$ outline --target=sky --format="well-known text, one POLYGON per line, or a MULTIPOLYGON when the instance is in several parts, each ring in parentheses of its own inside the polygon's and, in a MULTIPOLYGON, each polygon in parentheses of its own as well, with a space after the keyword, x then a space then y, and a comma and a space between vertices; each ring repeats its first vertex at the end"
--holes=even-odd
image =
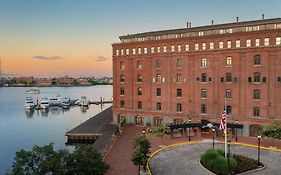
POLYGON ((0 0, 0 51, 2 74, 5 75, 26 76, 43 77, 58 77, 66 75, 77 77, 93 76, 97 77, 106 76, 112 76, 112 43, 119 42, 119 36, 129 34, 186 27, 187 21, 192 23, 192 26, 210 25, 213 19, 215 24, 233 22, 239 17, 239 21, 261 19, 261 14, 265 14, 265 18, 277 18, 281 17, 281 1, 275 0, 234 0, 230 1, 224 0, 131 0, 23 0, 0 0))

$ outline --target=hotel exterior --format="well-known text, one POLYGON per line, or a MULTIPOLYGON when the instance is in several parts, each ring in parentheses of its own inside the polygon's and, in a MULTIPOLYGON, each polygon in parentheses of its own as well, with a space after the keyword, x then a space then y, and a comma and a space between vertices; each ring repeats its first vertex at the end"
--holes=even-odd
POLYGON ((203 119, 212 122, 219 122, 225 105, 228 116, 228 122, 235 123, 236 119, 243 127, 241 134, 245 136, 255 136, 262 126, 275 122, 281 122, 281 18, 239 22, 231 23, 193 27, 188 22, 186 28, 151 32, 120 36, 120 43, 113 43, 113 96, 114 100, 113 109, 113 120, 115 124, 124 120, 128 123, 139 125, 158 125, 162 123, 171 124, 178 124, 190 120, 194 123, 203 119))

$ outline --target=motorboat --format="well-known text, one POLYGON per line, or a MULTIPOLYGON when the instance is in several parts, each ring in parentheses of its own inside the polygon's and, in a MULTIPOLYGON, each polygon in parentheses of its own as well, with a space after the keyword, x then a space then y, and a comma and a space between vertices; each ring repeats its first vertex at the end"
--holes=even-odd
POLYGON ((30 110, 34 109, 36 105, 35 104, 32 97, 26 97, 25 104, 25 108, 29 110, 30 110))
POLYGON ((49 107, 49 102, 48 98, 42 98, 40 104, 40 108, 43 109, 48 109, 49 107))
POLYGON ((29 89, 25 91, 27 92, 25 93, 30 94, 40 94, 40 90, 38 89, 29 89))
POLYGON ((55 95, 57 96, 50 97, 49 100, 49 106, 60 106, 61 105, 63 101, 63 97, 59 95, 55 95))
POLYGON ((70 98, 68 97, 64 97, 62 101, 61 106, 63 109, 69 109, 71 104, 70 98))
POLYGON ((86 96, 82 96, 80 100, 80 106, 84 107, 88 107, 89 105, 89 101, 88 101, 86 96))

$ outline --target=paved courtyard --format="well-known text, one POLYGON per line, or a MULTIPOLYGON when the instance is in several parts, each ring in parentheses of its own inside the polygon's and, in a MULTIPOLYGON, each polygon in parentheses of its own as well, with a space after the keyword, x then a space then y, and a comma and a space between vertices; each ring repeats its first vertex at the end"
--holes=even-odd
MULTIPOLYGON (((173 175, 171 174, 178 175, 206 175, 211 174, 203 168, 202 168, 199 162, 201 154, 206 150, 212 147, 212 143, 207 143, 201 142, 203 143, 185 144, 168 148, 163 150, 159 152, 153 156, 150 162, 151 171, 153 175, 173 175)), ((281 160, 281 152, 274 151, 261 149, 261 163, 265 164, 266 168, 257 172, 253 172, 248 174, 271 175, 281 175, 281 168, 280 164, 281 160)), ((236 153, 245 155, 252 158, 257 159, 257 147, 252 147, 236 145, 231 145, 231 153, 236 153)), ((224 144, 216 143, 214 148, 224 148, 224 144)))

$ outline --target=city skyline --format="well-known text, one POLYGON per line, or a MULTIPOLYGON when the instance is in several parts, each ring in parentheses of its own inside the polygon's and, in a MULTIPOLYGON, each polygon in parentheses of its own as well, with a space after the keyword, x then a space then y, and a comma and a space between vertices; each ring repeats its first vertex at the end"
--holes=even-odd
POLYGON ((261 14, 265 14, 265 18, 275 18, 280 17, 278 9, 281 5, 281 2, 272 0, 268 1, 256 1, 252 0, 227 2, 219 0, 215 3, 202 1, 194 2, 170 1, 150 1, 146 0, 135 2, 127 0, 113 2, 109 1, 92 1, 88 0, 76 1, 63 0, 59 1, 52 0, 46 1, 26 0, 28 1, 12 0, 0 0, 0 56, 2 60, 2 71, 4 75, 7 74, 19 76, 52 77, 57 77, 67 75, 75 77, 86 76, 112 76, 112 51, 111 44, 119 42, 118 37, 123 35, 148 31, 153 31, 185 27, 187 22, 191 22, 193 27, 207 24, 214 20, 214 24, 234 22, 237 15, 240 21, 252 20, 261 18, 261 14))

